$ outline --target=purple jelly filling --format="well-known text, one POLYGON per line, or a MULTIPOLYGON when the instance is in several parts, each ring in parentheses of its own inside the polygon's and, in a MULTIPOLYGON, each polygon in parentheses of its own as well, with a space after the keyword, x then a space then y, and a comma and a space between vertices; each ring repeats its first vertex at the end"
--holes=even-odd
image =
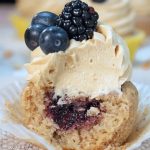
POLYGON ((68 103, 68 98, 67 99, 67 95, 63 100, 65 102, 67 102, 67 103, 63 104, 58 104, 58 103, 61 98, 62 97, 58 96, 56 98, 52 98, 54 97, 54 92, 50 91, 52 92, 47 92, 45 95, 45 107, 46 105, 44 112, 45 110, 46 117, 52 118, 54 122, 58 125, 61 130, 78 129, 87 127, 87 128, 97 124, 102 118, 102 112, 104 112, 105 111, 101 109, 101 101, 95 100, 97 99, 92 99, 92 100, 87 97, 77 98, 72 100, 71 99, 72 103, 68 103), (99 110, 99 114, 98 114, 95 116, 89 116, 87 115, 88 109, 89 111, 91 107, 97 108, 99 110))

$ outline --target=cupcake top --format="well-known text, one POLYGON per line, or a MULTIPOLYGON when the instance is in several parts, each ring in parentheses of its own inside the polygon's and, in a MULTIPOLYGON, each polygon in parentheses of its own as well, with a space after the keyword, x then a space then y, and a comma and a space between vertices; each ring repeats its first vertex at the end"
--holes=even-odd
POLYGON ((102 21, 107 23, 111 25, 116 31, 118 34, 123 35, 121 36, 127 35, 133 32, 134 30, 134 21, 135 15, 132 9, 131 8, 130 1, 128 0, 83 0, 86 2, 90 5, 94 7, 97 12, 98 12, 100 17, 102 21))
POLYGON ((98 20, 99 17, 96 11, 85 3, 79 0, 77 0, 66 4, 62 12, 59 16, 49 12, 43 12, 39 13, 33 18, 31 26, 26 31, 25 36, 25 40, 28 47, 33 50, 40 46, 41 50, 41 54, 39 58, 27 65, 31 80, 40 80, 43 87, 54 87, 56 96, 57 95, 65 96, 66 94, 70 97, 84 96, 88 96, 94 98, 102 94, 106 94, 112 91, 121 92, 121 85, 126 81, 130 79, 131 70, 131 66, 128 49, 121 38, 113 31, 111 27, 100 22, 98 20), (51 27, 46 25, 51 24, 51 27))
POLYGON ((150 15, 150 0, 132 0, 132 5, 135 10, 137 13, 137 14, 142 15, 150 15))

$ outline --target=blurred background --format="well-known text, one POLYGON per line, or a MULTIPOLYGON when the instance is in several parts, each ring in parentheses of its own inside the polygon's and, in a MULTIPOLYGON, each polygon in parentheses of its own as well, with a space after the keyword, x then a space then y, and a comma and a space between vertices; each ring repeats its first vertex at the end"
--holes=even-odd
MULTIPOLYGON (((46 10, 55 12, 55 13, 59 14, 62 9, 64 4, 70 0, 44 0, 46 1, 38 0, 0 0, 0 89, 8 85, 15 80, 22 79, 26 77, 27 73, 23 65, 31 61, 31 53, 29 49, 25 45, 23 37, 25 29, 29 26, 32 16, 37 12, 46 10)), ((103 3, 96 3, 91 0, 84 0, 94 6, 101 15, 102 21, 106 22, 112 25, 116 31, 122 36, 128 45, 130 50, 131 58, 133 65, 133 70, 132 81, 145 84, 150 85, 150 7, 150 0, 129 0, 125 5, 123 0, 116 1, 122 4, 120 9, 114 6, 118 5, 115 4, 116 0, 107 0, 103 3), (111 18, 111 21, 108 17, 110 14, 111 18), (113 20, 111 17, 115 16, 113 20), (109 12, 109 15, 106 14, 109 12)))

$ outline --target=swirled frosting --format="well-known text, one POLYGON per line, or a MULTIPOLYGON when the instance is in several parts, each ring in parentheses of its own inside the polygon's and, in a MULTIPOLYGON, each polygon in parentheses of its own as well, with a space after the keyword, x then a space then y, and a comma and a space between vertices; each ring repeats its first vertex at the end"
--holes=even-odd
POLYGON ((115 33, 113 31, 111 27, 107 25, 98 25, 98 31, 94 33, 94 38, 86 41, 78 42, 74 40, 71 40, 70 47, 64 52, 61 51, 57 53, 51 53, 48 55, 44 55, 41 51, 41 55, 38 58, 34 59, 31 63, 26 66, 30 75, 30 80, 37 80, 37 78, 40 78, 40 83, 44 86, 48 87, 49 86, 53 86, 57 95, 62 95, 66 94, 69 96, 88 96, 94 98, 102 94, 106 94, 112 91, 121 91, 121 86, 125 81, 129 80, 131 71, 131 66, 128 49, 121 38, 115 33))
POLYGON ((150 15, 150 0, 132 0, 132 5, 136 12, 140 15, 150 15))
POLYGON ((134 22, 135 14, 131 8, 132 8, 129 0, 106 0, 105 2, 101 3, 94 2, 91 0, 83 0, 86 2, 90 5, 94 7, 97 12, 99 13, 100 19, 103 22, 105 22, 109 24, 115 29, 117 33, 123 36, 130 34, 134 31, 134 22))

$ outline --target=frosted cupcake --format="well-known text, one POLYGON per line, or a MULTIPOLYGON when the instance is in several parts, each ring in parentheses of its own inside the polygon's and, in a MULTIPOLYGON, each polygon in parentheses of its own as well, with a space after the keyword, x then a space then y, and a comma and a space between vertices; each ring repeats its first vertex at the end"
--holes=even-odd
POLYGON ((148 0, 132 0, 132 5, 137 14, 136 19, 136 23, 138 27, 146 31, 147 34, 150 34, 150 6, 149 8, 150 4, 150 1, 148 0))
POLYGON ((24 90, 22 97, 22 110, 24 110, 24 122, 27 127, 41 135, 50 143, 55 145, 56 149, 70 150, 75 150, 118 149, 116 148, 124 149, 122 146, 131 132, 134 126, 137 111, 138 99, 138 93, 136 87, 130 82, 131 66, 128 49, 121 38, 114 32, 110 26, 99 23, 98 19, 99 17, 97 12, 91 7, 79 0, 76 0, 66 4, 62 13, 59 17, 52 13, 47 13, 47 18, 43 17, 42 12, 34 17, 32 21, 32 26, 27 29, 25 33, 25 41, 28 47, 33 51, 40 45, 42 55, 38 59, 34 59, 27 67, 29 74, 28 82, 24 90), (52 25, 50 27, 46 26, 48 22, 52 25), (38 22, 41 26, 36 26, 38 22))

